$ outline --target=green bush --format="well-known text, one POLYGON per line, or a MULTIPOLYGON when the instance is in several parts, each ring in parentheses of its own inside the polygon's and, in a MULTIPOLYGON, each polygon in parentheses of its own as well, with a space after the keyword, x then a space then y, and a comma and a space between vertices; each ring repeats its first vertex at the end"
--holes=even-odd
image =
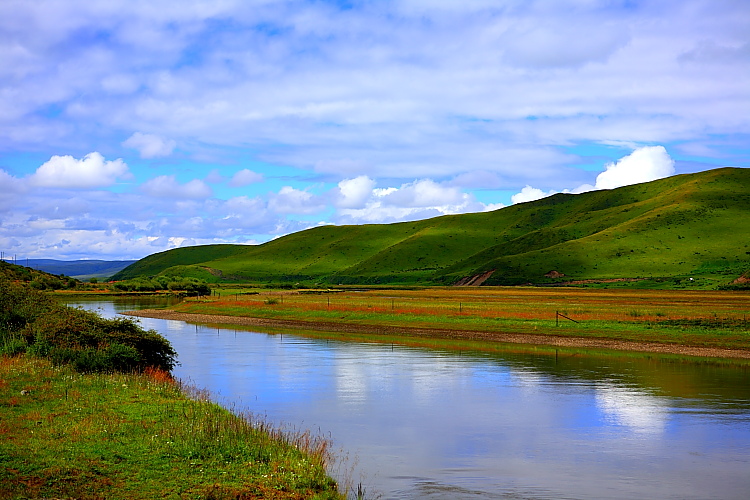
POLYGON ((169 371, 174 367, 176 354, 167 340, 153 330, 143 330, 133 319, 125 318, 105 319, 92 312, 70 307, 62 307, 53 314, 45 315, 26 327, 22 332, 31 343, 46 343, 56 348, 69 349, 85 352, 92 351, 102 351, 97 354, 85 354, 91 358, 91 363, 96 365, 98 357, 103 356, 116 344, 120 352, 125 354, 124 347, 132 349, 138 356, 127 355, 128 360, 126 370, 141 370, 149 366, 169 371))
POLYGON ((49 357, 57 364, 68 363, 81 371, 141 371, 148 367, 171 371, 175 364, 176 354, 168 340, 153 330, 145 330, 129 318, 105 319, 92 312, 60 305, 43 293, 26 286, 3 280, 0 284, 0 350, 6 354, 20 354, 24 352, 34 356, 49 357))
POLYGON ((55 365, 70 364, 78 371, 86 373, 95 372, 127 372, 132 371, 141 364, 142 358, 135 348, 119 344, 113 344, 103 349, 88 348, 82 349, 75 349, 67 347, 56 347, 50 351, 49 356, 55 365))

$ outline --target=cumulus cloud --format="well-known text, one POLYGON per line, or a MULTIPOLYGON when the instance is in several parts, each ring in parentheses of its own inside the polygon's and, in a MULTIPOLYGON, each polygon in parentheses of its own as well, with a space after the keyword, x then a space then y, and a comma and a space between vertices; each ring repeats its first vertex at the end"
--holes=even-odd
POLYGON ((520 192, 511 196, 511 200, 513 204, 535 201, 551 195, 556 193, 554 191, 546 192, 538 188, 534 188, 530 185, 526 185, 520 192))
MULTIPOLYGON (((563 189, 563 193, 578 194, 594 190, 611 189, 634 184, 651 181, 667 177, 675 173, 674 162, 663 146, 644 146, 636 149, 630 154, 613 163, 605 164, 605 170, 597 176, 595 185, 583 184, 573 189, 563 189)), ((513 195, 511 199, 514 204, 538 200, 559 192, 552 190, 546 192, 540 189, 527 185, 518 193, 513 195)))
POLYGON ((414 182, 402 185, 399 189, 393 192, 386 194, 383 198, 386 203, 397 206, 406 207, 424 207, 461 204, 465 201, 465 194, 455 187, 448 187, 441 185, 430 179, 423 179, 414 182))
POLYGON ((648 146, 637 149, 629 155, 622 158, 615 163, 606 164, 606 170, 597 176, 595 189, 611 189, 628 185, 656 180, 672 175, 675 171, 674 162, 663 146, 648 146))
POLYGON ((257 183, 263 181, 263 175, 248 169, 242 169, 234 174, 230 180, 228 184, 232 187, 243 187, 253 183, 257 183))
POLYGON ((151 134, 145 134, 140 132, 136 132, 130 137, 122 143, 123 146, 138 150, 141 158, 147 159, 150 158, 165 157, 171 155, 176 145, 175 140, 167 140, 157 135, 151 134))
POLYGON ((311 214, 320 212, 326 208, 323 200, 308 191, 303 190, 299 190, 289 186, 284 186, 278 193, 272 194, 269 198, 268 205, 271 210, 277 213, 290 214, 311 214))
POLYGON ((360 176, 353 179, 346 179, 339 182, 336 191, 336 195, 334 201, 335 205, 340 208, 361 208, 372 195, 376 182, 367 176, 360 176))
POLYGON ((110 186, 116 182, 118 178, 129 178, 130 174, 127 166, 122 159, 107 161, 99 152, 92 152, 80 160, 70 156, 52 156, 50 160, 46 162, 31 176, 30 180, 33 185, 42 187, 65 188, 93 188, 110 186))
POLYGON ((173 175, 163 175, 149 180, 141 185, 140 190, 144 193, 159 198, 190 199, 204 199, 212 196, 212 190, 203 180, 194 179, 183 184, 179 183, 173 175))
POLYGON ((477 202, 473 195, 463 192, 455 186, 438 183, 430 179, 422 179, 403 184, 399 187, 374 188, 375 182, 367 177, 363 176, 344 183, 351 197, 346 200, 350 202, 347 206, 338 204, 337 221, 344 223, 387 223, 408 220, 415 220, 442 215, 482 211, 486 208, 484 204, 477 202))

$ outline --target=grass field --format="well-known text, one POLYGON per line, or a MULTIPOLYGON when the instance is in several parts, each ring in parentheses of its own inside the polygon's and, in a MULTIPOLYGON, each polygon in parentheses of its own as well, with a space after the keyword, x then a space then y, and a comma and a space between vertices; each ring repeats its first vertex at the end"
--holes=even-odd
POLYGON ((333 480, 326 474, 325 466, 330 457, 327 442, 304 433, 295 436, 283 435, 249 416, 236 415, 208 401, 194 390, 191 398, 164 372, 151 370, 144 374, 82 374, 74 372, 69 366, 55 367, 47 360, 23 356, 11 357, 1 356, 0 364, 0 498, 151 499, 234 499, 238 498, 299 499, 342 499, 333 480))
POLYGON ((399 326, 490 332, 551 334, 560 336, 601 338, 640 342, 654 342, 692 346, 740 349, 750 349, 750 292, 556 288, 518 287, 449 287, 451 288, 345 290, 331 291, 275 291, 259 289, 222 288, 211 298, 184 302, 173 308, 180 312, 346 324, 399 326))

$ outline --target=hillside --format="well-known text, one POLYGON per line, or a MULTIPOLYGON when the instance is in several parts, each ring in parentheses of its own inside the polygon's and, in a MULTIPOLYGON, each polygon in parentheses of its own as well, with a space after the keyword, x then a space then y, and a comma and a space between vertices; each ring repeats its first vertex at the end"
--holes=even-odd
POLYGON ((705 279, 717 285, 726 283, 750 269, 750 177, 750 169, 724 168, 693 174, 680 175, 643 184, 579 194, 559 194, 533 202, 518 204, 491 212, 445 216, 419 221, 383 225, 323 226, 295 233, 258 246, 216 245, 181 248, 151 255, 126 268, 112 278, 118 279, 165 274, 189 275, 213 281, 240 281, 337 284, 451 284, 485 272, 486 285, 556 282, 562 280, 603 280, 629 278, 705 279), (549 278, 544 275, 553 270, 566 276, 562 278, 549 278))
POLYGON ((0 260, 0 280, 5 280, 13 282, 20 282, 29 283, 33 288, 42 290, 47 289, 54 289, 75 288, 80 282, 73 278, 62 274, 56 275, 35 269, 10 263, 4 260, 0 260))

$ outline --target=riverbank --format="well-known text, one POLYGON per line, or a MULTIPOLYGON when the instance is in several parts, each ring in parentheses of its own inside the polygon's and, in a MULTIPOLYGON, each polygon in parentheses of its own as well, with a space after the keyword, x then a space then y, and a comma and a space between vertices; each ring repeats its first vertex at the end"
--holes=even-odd
POLYGON ((79 374, 69 366, 53 366, 50 360, 24 356, 0 356, 0 498, 228 499, 233 498, 304 499, 342 499, 333 480, 326 474, 325 467, 329 457, 326 441, 303 434, 296 436, 284 435, 247 415, 236 415, 209 401, 199 392, 176 383, 165 371, 149 370, 143 374, 79 374))
POLYGON ((750 359, 750 350, 694 346, 672 343, 644 342, 599 338, 528 333, 506 333, 502 332, 436 328, 422 328, 418 327, 342 322, 310 321, 196 313, 189 313, 157 309, 145 309, 123 313, 131 316, 184 321, 192 323, 222 325, 237 325, 246 327, 295 329, 321 331, 335 333, 355 333, 375 335, 393 335, 409 337, 436 338, 553 346, 565 348, 605 349, 614 350, 656 353, 703 357, 741 359, 750 359))

